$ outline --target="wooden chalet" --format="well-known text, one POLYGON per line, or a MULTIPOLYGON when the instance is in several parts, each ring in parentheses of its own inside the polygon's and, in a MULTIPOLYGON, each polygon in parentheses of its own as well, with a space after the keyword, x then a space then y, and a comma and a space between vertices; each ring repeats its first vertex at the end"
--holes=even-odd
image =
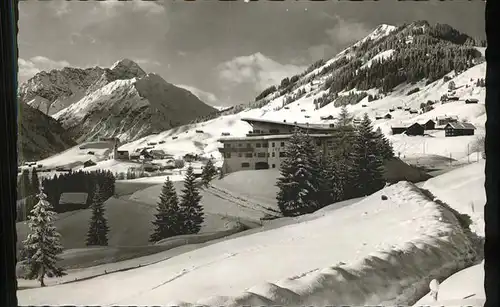
POLYGON ((94 166, 97 164, 95 162, 91 160, 88 160, 84 162, 83 165, 84 168, 94 166))
POLYGON ((466 99, 465 102, 467 104, 475 104, 479 103, 479 100, 477 99, 466 99))
POLYGON ((448 124, 448 123, 457 122, 458 122, 458 117, 454 116, 444 116, 442 117, 437 117, 436 120, 437 122, 435 123, 439 126, 444 126, 448 124))
POLYGON ((388 114, 384 115, 384 118, 387 119, 392 119, 392 115, 390 113, 386 113, 388 114))
POLYGON ((424 135, 424 131, 425 131, 424 127, 418 123, 415 123, 411 125, 405 130, 405 134, 411 136, 420 136, 424 135))
POLYGON ((432 120, 429 120, 427 121, 423 124, 422 125, 424 128, 424 130, 434 130, 436 125, 436 122, 432 120))
POLYGON ((459 136, 474 135, 474 132, 476 128, 475 126, 469 123, 457 122, 453 122, 447 124, 444 129, 445 131, 445 135, 446 137, 459 136))
POLYGON ((394 135, 401 134, 405 132, 407 128, 406 126, 393 126, 392 128, 391 126, 392 134, 394 135))

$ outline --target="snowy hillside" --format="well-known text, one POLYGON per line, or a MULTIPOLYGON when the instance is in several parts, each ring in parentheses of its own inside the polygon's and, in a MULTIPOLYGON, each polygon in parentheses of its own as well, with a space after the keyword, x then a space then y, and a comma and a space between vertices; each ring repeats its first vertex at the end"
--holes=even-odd
MULTIPOLYGON (((436 155, 458 160, 473 154, 471 145, 483 134, 486 115, 484 105, 485 89, 479 82, 485 76, 486 64, 481 61, 482 48, 471 48, 450 42, 448 37, 424 23, 399 28, 392 26, 382 25, 361 41, 319 66, 313 66, 302 74, 283 81, 282 85, 273 87, 274 91, 265 91, 266 95, 259 101, 260 107, 246 110, 237 114, 222 116, 202 123, 184 126, 146 137, 125 145, 121 149, 132 150, 151 142, 165 141, 165 143, 154 147, 176 155, 181 155, 190 152, 218 157, 217 140, 223 132, 230 132, 232 136, 243 136, 250 130, 250 126, 239 119, 244 117, 313 123, 331 123, 332 121, 321 119, 330 116, 337 117, 343 104, 341 100, 348 101, 347 109, 354 117, 359 118, 366 112, 374 123, 375 127, 380 127, 393 144, 395 153, 407 158, 429 155, 436 155), (367 79, 357 76, 359 84, 365 86, 364 90, 349 87, 332 92, 332 88, 336 88, 336 80, 343 80, 345 72, 351 69, 369 74, 376 74, 386 66, 399 65, 400 58, 405 49, 421 51, 418 46, 412 47, 420 40, 433 42, 426 48, 437 48, 437 55, 442 45, 459 53, 464 53, 463 59, 468 59, 469 66, 462 64, 462 58, 458 58, 455 70, 438 61, 443 66, 436 76, 423 77, 418 81, 395 83, 389 79, 388 84, 397 84, 389 90, 382 86, 366 88, 371 79, 367 79), (445 137, 443 130, 428 130, 424 136, 391 135, 391 127, 412 124, 416 122, 423 124, 430 119, 434 120, 444 116, 455 117, 460 121, 465 121, 475 124, 475 136, 445 137), (452 96, 459 100, 441 102, 443 95, 452 96), (466 104, 466 99, 476 99, 480 102, 476 104, 466 104), (423 111, 422 104, 433 106, 423 111), (455 84, 454 90, 450 92, 450 83, 455 84), (424 37, 419 40, 415 33, 424 37), (409 41, 404 39, 411 36, 413 40, 409 41), (382 118, 389 113, 391 118, 382 118)), ((412 75, 407 78, 418 78, 412 75)))
POLYGON ((109 274, 75 283, 71 283, 36 289, 29 289, 18 292, 19 303, 23 305, 63 304, 70 301, 74 304, 118 305, 123 304, 176 304, 183 302, 224 306, 284 304, 288 306, 334 304, 391 304, 418 300, 415 296, 425 290, 430 279, 453 273, 457 266, 463 269, 470 261, 471 243, 452 215, 442 207, 428 199, 411 184, 402 182, 389 187, 357 203, 327 212, 315 219, 225 241, 194 250, 151 265, 123 272, 109 274), (106 292, 96 296, 90 294, 105 288, 106 292), (380 201, 381 194, 388 196, 388 200, 380 201), (356 233, 356 241, 352 239, 352 233, 356 233), (259 268, 259 274, 255 274, 255 268, 259 268))

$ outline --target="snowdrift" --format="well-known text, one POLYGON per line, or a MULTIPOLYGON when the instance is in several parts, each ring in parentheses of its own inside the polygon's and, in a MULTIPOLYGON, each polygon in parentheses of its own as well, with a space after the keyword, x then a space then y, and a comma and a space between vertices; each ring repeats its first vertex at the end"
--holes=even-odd
POLYGON ((484 176, 485 160, 456 169, 444 174, 428 180, 422 187, 428 190, 436 197, 449 205, 454 209, 462 213, 470 215, 473 221, 472 230, 480 235, 484 235, 484 206, 486 202, 486 195, 484 186, 485 174, 484 176))
POLYGON ((412 303, 425 294, 431 279, 447 276, 471 264, 477 258, 473 243, 452 213, 424 196, 413 184, 401 182, 372 195, 357 203, 329 212, 316 219, 221 242, 188 252, 154 264, 123 272, 110 274, 80 282, 18 292, 20 304, 61 304, 66 303, 111 305, 138 304, 178 305, 184 302, 195 304, 232 306, 251 305, 276 305, 296 306, 303 305, 346 304, 350 305, 412 303), (98 298, 94 295, 98 290, 106 289, 98 298), (381 201, 381 194, 388 196, 388 200, 381 201), (260 268, 257 276, 255 268, 260 268))
POLYGON ((431 305, 440 306, 483 306, 486 298, 484 287, 484 261, 480 264, 478 264, 460 271, 445 279, 439 286, 438 299, 437 301, 433 301, 429 295, 425 296, 416 303, 415 306, 433 306, 431 305))

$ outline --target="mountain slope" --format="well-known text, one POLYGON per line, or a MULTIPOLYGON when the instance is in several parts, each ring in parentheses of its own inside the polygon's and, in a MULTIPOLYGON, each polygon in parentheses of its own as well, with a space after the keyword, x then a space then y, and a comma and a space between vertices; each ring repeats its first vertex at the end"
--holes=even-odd
POLYGON ((19 162, 38 160, 45 158, 62 151, 76 144, 68 134, 68 132, 55 120, 42 112, 23 103, 19 103, 18 144, 19 162))
POLYGON ((61 70, 53 70, 49 72, 42 71, 20 86, 19 93, 19 100, 49 115, 52 115, 78 101, 85 96, 115 80, 124 80, 136 77, 142 77, 147 74, 134 62, 128 59, 124 59, 115 63, 111 68, 94 67, 85 69, 66 67, 61 70))
POLYGON ((117 61, 111 68, 101 68, 97 67, 85 69, 73 68, 66 68, 49 72, 42 72, 36 75, 20 87, 19 100, 57 119, 76 141, 80 142, 91 141, 99 137, 118 137, 123 141, 131 141, 146 135, 166 130, 176 126, 186 124, 195 119, 218 111, 207 105, 188 91, 168 83, 159 76, 154 74, 148 74, 136 63, 128 59, 117 61))
POLYGON ((188 91, 168 83, 159 76, 154 74, 148 74, 141 78, 113 81, 91 93, 69 107, 53 115, 80 142, 91 140, 97 137, 117 137, 124 141, 132 141, 143 136, 163 131, 179 125, 186 124, 197 117, 206 115, 217 111, 204 103, 188 91))

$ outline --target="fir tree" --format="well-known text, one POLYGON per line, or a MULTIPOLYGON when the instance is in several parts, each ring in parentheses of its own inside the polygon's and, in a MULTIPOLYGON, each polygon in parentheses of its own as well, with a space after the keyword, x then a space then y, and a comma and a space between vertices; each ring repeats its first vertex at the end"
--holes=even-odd
POLYGON ((198 188, 196 185, 196 178, 194 174, 191 164, 187 169, 185 178, 184 179, 184 188, 182 192, 181 200, 179 206, 181 215, 184 222, 183 228, 183 232, 187 234, 194 234, 198 233, 201 229, 204 219, 203 207, 200 203, 202 197, 199 192, 198 188))
POLYGON ((205 187, 208 187, 209 184, 212 179, 217 173, 217 171, 213 163, 212 159, 209 159, 203 169, 202 174, 202 182, 205 187))
POLYGON ((279 189, 277 196, 278 206, 284 216, 296 216, 313 212, 319 208, 320 204, 317 199, 318 193, 320 189, 314 176, 317 175, 316 170, 310 164, 311 161, 305 149, 307 143, 303 134, 300 130, 296 129, 295 130, 289 141, 289 143, 285 150, 286 157, 280 166, 280 173, 281 175, 278 179, 276 184, 279 189))
POLYGON ((87 235, 86 245, 89 246, 95 245, 102 246, 108 246, 108 237, 107 237, 109 230, 105 216, 104 200, 100 186, 96 185, 92 202, 91 207, 92 214, 87 235))
POLYGON ((353 188, 352 197, 358 197, 371 194, 383 188, 385 184, 385 180, 383 176, 383 158, 379 155, 378 148, 378 141, 377 134, 374 130, 371 122, 366 112, 363 119, 358 127, 351 154, 352 167, 350 169, 350 187, 353 188))
POLYGON ((380 155, 384 161, 390 160, 390 159, 394 158, 394 152, 392 146, 389 141, 382 132, 379 126, 376 131, 377 143, 378 151, 377 151, 379 156, 380 155))
POLYGON ((340 111, 339 117, 337 121, 337 126, 343 127, 348 126, 352 124, 353 118, 348 111, 346 105, 343 105, 341 108, 341 113, 340 111))
POLYGON ((150 237, 150 242, 156 242, 163 239, 182 234, 182 227, 184 222, 180 213, 177 194, 173 185, 168 176, 167 179, 164 183, 158 204, 157 211, 158 211, 153 222, 155 228, 150 237))
POLYGON ((56 213, 52 211, 52 206, 47 200, 42 188, 40 188, 40 192, 37 196, 39 201, 34 207, 29 218, 28 224, 30 231, 27 238, 23 243, 24 247, 22 254, 26 261, 27 279, 34 279, 38 278, 41 286, 45 287, 44 277, 60 277, 66 274, 63 269, 56 264, 61 259, 57 256, 62 253, 63 248, 60 242, 60 235, 57 231, 53 223, 56 213))

